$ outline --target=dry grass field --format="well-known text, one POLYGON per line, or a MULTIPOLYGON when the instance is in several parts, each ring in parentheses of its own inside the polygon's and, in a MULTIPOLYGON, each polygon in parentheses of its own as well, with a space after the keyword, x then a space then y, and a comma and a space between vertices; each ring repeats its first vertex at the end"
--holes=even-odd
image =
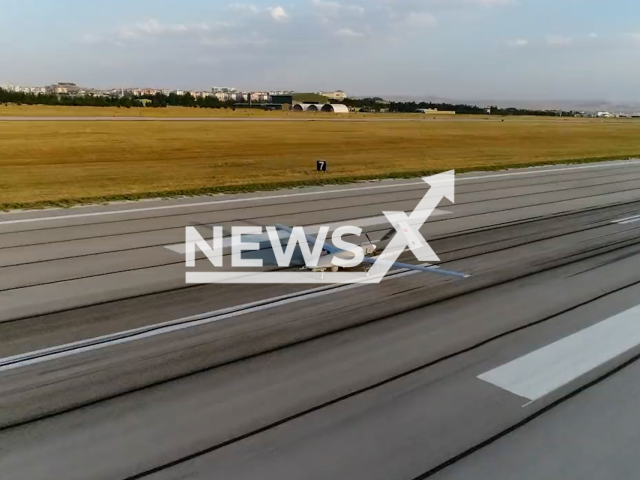
MULTIPOLYGON (((6 116, 17 117, 117 117, 186 118, 205 118, 218 117, 227 118, 231 117, 240 118, 326 118, 334 115, 325 113, 268 111, 256 109, 239 109, 235 110, 222 108, 218 109, 177 107, 155 108, 129 108, 107 107, 76 107, 33 105, 8 105, 0 104, 0 117, 6 116)), ((345 115, 341 115, 341 118, 403 118, 407 119, 416 118, 424 118, 424 114, 380 114, 352 113, 345 115)))
POLYGON ((600 158, 604 159, 640 155, 640 122, 629 120, 608 121, 580 119, 495 118, 459 117, 440 121, 390 122, 99 122, 83 121, 61 122, 0 122, 0 205, 3 209, 159 196, 264 189, 291 185, 415 175, 448 169, 498 168, 515 165, 600 158), (316 174, 316 159, 329 160, 329 174, 316 174))

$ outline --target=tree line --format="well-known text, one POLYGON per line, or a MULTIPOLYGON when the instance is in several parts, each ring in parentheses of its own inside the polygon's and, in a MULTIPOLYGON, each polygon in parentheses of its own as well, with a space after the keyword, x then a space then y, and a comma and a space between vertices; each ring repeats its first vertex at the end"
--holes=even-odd
MULTIPOLYGON (((169 106, 174 106, 208 108, 233 108, 235 101, 223 102, 213 96, 194 98, 189 92, 182 95, 171 93, 167 95, 160 93, 140 97, 134 96, 130 93, 120 97, 87 95, 81 96, 62 94, 40 94, 16 92, 0 89, 0 103, 9 103, 31 105, 118 107, 130 108, 135 107, 144 107, 161 108, 169 106)), ((410 113, 420 109, 436 109, 442 111, 453 111, 459 114, 487 114, 506 116, 518 115, 553 116, 573 116, 575 112, 561 112, 553 110, 537 110, 529 109, 489 107, 489 109, 473 105, 424 102, 386 102, 381 98, 374 97, 361 99, 347 99, 342 102, 334 102, 365 111, 378 112, 384 110, 401 113, 410 113)))
POLYGON ((410 113, 415 112, 420 109, 436 109, 440 111, 453 111, 457 114, 487 114, 504 116, 519 115, 550 116, 572 116, 578 112, 568 111, 525 109, 509 107, 510 108, 500 108, 496 106, 484 107, 480 107, 475 105, 425 102, 387 102, 378 97, 373 98, 353 99, 347 99, 343 103, 349 107, 367 111, 380 111, 387 110, 391 112, 404 113, 410 113))
POLYGON ((151 96, 138 97, 128 93, 121 97, 109 96, 54 94, 40 94, 17 92, 0 89, 0 103, 9 103, 29 105, 81 106, 108 107, 122 107, 126 108, 137 107, 153 107, 158 108, 170 106, 176 106, 210 108, 223 108, 232 106, 234 102, 222 102, 215 97, 194 98, 191 94, 178 95, 174 92, 167 95, 161 93, 151 96))

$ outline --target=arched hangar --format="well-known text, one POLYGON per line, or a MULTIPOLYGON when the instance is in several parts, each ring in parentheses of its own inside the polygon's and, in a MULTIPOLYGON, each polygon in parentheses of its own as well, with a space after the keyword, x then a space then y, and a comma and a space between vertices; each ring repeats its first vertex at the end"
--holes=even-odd
POLYGON ((349 109, 347 106, 340 104, 325 104, 303 103, 297 103, 292 106, 292 110, 298 112, 317 112, 340 113, 349 113, 349 109))
POLYGON ((349 113, 349 109, 346 105, 340 104, 326 104, 324 105, 323 105, 321 110, 322 112, 337 113, 349 113))
POLYGON ((322 105, 320 104, 306 103, 298 103, 293 105, 292 110, 300 112, 301 111, 318 112, 322 111, 322 105))

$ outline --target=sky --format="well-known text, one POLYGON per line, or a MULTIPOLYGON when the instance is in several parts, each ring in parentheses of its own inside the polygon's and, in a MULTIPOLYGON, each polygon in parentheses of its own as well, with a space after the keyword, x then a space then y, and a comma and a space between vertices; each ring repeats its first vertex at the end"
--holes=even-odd
POLYGON ((342 89, 351 95, 438 97, 451 99, 640 101, 640 2, 633 0, 257 0, 250 2, 227 0, 115 0, 102 1, 72 0, 0 0, 0 84, 42 85, 65 81, 96 88, 127 87, 179 88, 208 90, 213 86, 234 86, 243 90, 282 90, 313 91, 342 89))

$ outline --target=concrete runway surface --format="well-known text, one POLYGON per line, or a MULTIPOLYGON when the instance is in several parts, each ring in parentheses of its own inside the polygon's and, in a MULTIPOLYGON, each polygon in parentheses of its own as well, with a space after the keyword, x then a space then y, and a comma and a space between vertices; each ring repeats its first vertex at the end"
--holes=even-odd
MULTIPOLYGON (((462 280, 424 273, 392 271, 380 285, 185 285, 184 226, 197 224, 204 236, 208 225, 315 225, 340 222, 362 224, 373 242, 380 242, 391 227, 375 220, 384 211, 412 211, 428 188, 419 180, 373 182, 260 193, 0 214, 0 477, 13 480, 174 479, 274 480, 557 479, 634 479, 638 470, 640 357, 640 160, 464 174, 456 177, 456 204, 444 200, 421 231, 442 260, 441 267, 473 274, 462 280)), ((209 262, 200 254, 196 270, 211 271, 209 262)), ((410 251, 399 260, 416 264, 410 251)))

